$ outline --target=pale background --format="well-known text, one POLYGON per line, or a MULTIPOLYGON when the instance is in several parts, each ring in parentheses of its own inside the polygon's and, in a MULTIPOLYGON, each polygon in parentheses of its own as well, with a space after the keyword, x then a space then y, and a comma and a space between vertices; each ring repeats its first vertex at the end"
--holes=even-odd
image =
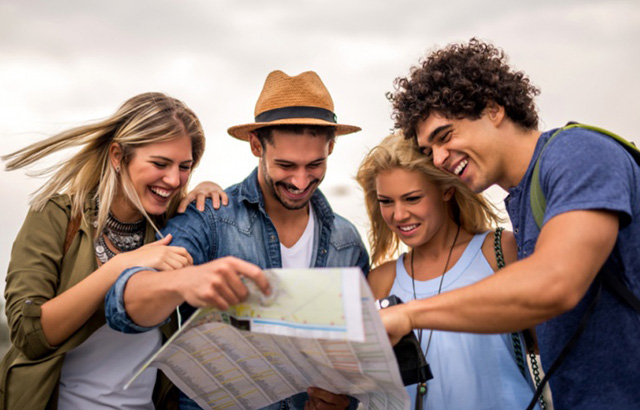
MULTIPOLYGON (((127 98, 145 91, 162 91, 185 101, 199 116, 207 134, 207 151, 191 182, 209 179, 226 186, 244 178, 257 163, 246 144, 226 135, 229 126, 253 121, 253 107, 268 72, 278 68, 292 75, 308 70, 317 70, 332 94, 340 122, 362 126, 360 133, 339 138, 322 188, 336 211, 353 221, 365 237, 367 225, 361 193, 353 179, 362 156, 391 130, 390 105, 384 96, 397 76, 404 75, 429 49, 476 36, 504 48, 514 66, 527 72, 542 93, 538 100, 542 130, 573 120, 596 124, 640 142, 638 124, 640 86, 636 76, 640 73, 640 3, 636 0, 578 1, 436 1, 230 0, 116 0, 104 1, 70 0, 0 0, 0 154, 5 154, 60 130, 110 115, 127 98)), ((0 272, 6 272, 11 245, 27 211, 29 195, 44 181, 27 177, 23 171, 1 172, 0 177, 0 272)), ((489 196, 499 204, 505 192, 494 188, 489 196)))

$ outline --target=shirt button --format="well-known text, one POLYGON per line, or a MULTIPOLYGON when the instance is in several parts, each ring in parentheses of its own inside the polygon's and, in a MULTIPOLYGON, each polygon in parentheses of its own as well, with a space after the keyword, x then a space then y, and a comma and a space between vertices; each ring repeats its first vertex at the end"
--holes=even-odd
POLYGON ((514 231, 515 234, 518 234, 519 230, 518 228, 515 228, 514 231))
POLYGON ((34 304, 32 303, 34 302, 30 299, 26 299, 28 300, 25 300, 25 304, 30 305, 34 304))
POLYGON ((270 235, 270 241, 273 242, 276 240, 276 236, 274 235, 270 235))
POLYGON ((327 253, 327 250, 326 249, 322 249, 321 251, 321 255, 322 253, 323 255, 327 253))

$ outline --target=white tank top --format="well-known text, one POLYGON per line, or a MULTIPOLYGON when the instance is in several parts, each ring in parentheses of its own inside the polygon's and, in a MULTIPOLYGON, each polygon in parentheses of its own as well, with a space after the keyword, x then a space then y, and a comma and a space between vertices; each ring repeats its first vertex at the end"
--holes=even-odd
POLYGON ((62 410, 73 409, 145 409, 153 410, 152 394, 156 378, 157 368, 149 368, 125 391, 123 387, 140 367, 161 345, 161 334, 159 329, 137 334, 123 334, 104 325, 80 345, 66 353, 60 378, 58 409, 62 410))

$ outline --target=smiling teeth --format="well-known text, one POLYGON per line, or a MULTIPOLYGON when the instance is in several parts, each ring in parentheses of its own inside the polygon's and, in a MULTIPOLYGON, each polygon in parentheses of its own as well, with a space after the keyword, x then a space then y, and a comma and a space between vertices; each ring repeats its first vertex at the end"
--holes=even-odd
POLYGON ((400 226, 398 227, 400 231, 406 232, 410 231, 414 229, 419 225, 417 224, 412 224, 414 225, 404 226, 400 226))
POLYGON ((293 194, 300 194, 304 192, 304 190, 300 190, 287 187, 287 191, 293 194))
POLYGON ((171 192, 171 191, 154 187, 149 189, 156 194, 164 198, 168 198, 170 196, 171 192))
POLYGON ((459 175, 462 171, 467 165, 469 160, 465 159, 455 168, 453 172, 455 175, 459 175))

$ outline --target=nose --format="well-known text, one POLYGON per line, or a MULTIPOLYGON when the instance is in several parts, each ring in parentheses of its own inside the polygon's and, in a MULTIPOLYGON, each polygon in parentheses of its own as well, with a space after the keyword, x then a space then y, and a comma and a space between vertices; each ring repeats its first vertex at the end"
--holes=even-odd
POLYGON ((293 176, 291 180, 291 184, 295 186, 299 190, 304 190, 309 184, 311 179, 306 170, 302 167, 296 171, 293 176))
POLYGON ((440 146, 441 147, 434 146, 432 149, 433 161, 434 165, 438 168, 443 169, 445 168, 445 163, 449 156, 449 153, 447 149, 440 146))
POLYGON ((393 210, 394 214, 393 216, 394 220, 399 222, 404 220, 408 218, 409 214, 409 213, 404 205, 399 201, 397 201, 394 206, 393 210))
POLYGON ((176 188, 180 186, 181 182, 180 174, 180 170, 178 166, 172 166, 174 167, 169 167, 164 177, 164 182, 170 186, 172 188, 176 188))

